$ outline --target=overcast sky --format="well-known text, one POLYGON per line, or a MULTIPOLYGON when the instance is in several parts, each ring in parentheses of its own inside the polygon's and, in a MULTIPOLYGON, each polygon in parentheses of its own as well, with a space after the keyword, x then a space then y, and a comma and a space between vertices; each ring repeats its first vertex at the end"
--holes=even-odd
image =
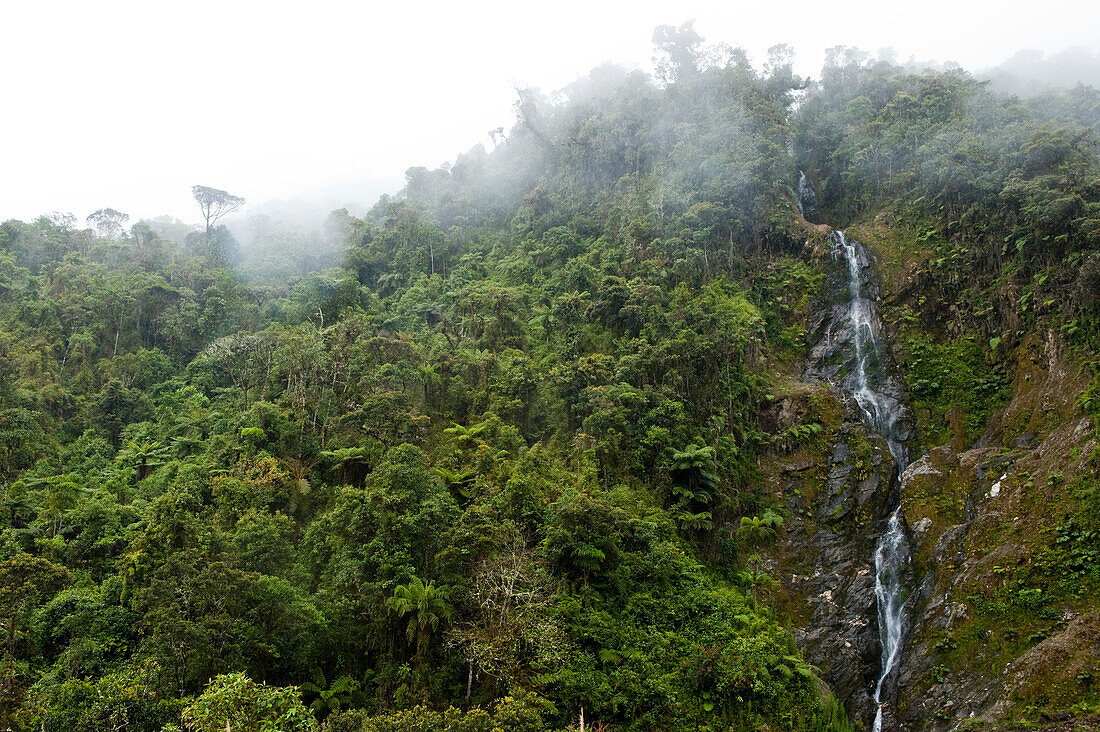
POLYGON ((80 218, 105 205, 130 213, 133 220, 167 213, 193 222, 199 218, 189 188, 196 183, 226 189, 255 203, 368 180, 367 190, 396 190, 410 165, 436 166, 488 138, 487 130, 512 124, 513 87, 531 85, 551 92, 605 61, 651 70, 653 27, 695 19, 695 29, 709 41, 744 47, 758 65, 770 45, 789 42, 797 51, 797 71, 816 76, 827 47, 851 44, 872 52, 891 45, 900 57, 957 61, 969 69, 995 65, 1023 47, 1052 53, 1076 45, 1100 52, 1100 3, 1051 0, 1036 4, 933 0, 902 6, 882 0, 849 2, 693 1, 423 2, 236 2, 232 0, 32 2, 0 1, 0 91, 0 219, 28 219, 60 209, 80 218))

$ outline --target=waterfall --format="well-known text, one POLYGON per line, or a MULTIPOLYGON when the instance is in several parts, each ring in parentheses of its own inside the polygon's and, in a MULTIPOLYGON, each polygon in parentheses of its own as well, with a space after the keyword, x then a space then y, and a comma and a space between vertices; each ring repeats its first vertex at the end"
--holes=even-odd
MULTIPOLYGON (((851 333, 853 368, 841 380, 841 388, 855 400, 865 424, 885 439, 896 466, 897 480, 908 464, 904 440, 907 435, 905 409, 896 396, 900 392, 883 370, 884 352, 880 337, 882 327, 874 300, 865 293, 863 270, 869 266, 866 251, 859 242, 848 239, 842 230, 833 233, 833 256, 842 255, 847 262, 848 280, 847 318, 851 333)), ((878 540, 875 552, 875 590, 881 651, 881 669, 874 693, 876 708, 874 732, 882 732, 884 698, 895 678, 905 631, 905 600, 902 579, 903 571, 909 560, 909 550, 899 501, 891 511, 885 531, 878 540)))
POLYGON ((875 302, 864 295, 862 271, 870 265, 866 251, 858 241, 849 241, 843 231, 834 231, 833 236, 833 255, 843 254, 847 264, 849 301, 847 315, 852 332, 852 346, 854 353, 854 369, 842 382, 842 387, 855 399, 865 423, 885 439, 900 475, 907 465, 905 448, 902 440, 906 433, 904 427, 905 415, 904 408, 890 392, 895 390, 882 372, 882 348, 878 335, 882 329, 875 302))
POLYGON ((909 548, 902 525, 900 505, 891 514, 886 533, 880 537, 875 554, 876 581, 875 586, 881 644, 881 673, 873 696, 877 707, 873 732, 881 732, 883 721, 883 691, 892 680, 898 665, 905 627, 903 587, 901 581, 901 568, 909 562, 909 548))
MULTIPOLYGON (((876 709, 873 732, 881 732, 893 693, 906 631, 906 591, 904 581, 910 553, 900 502, 900 477, 909 463, 906 447, 911 419, 903 400, 903 389, 891 374, 884 330, 877 306, 877 288, 871 273, 870 259, 864 246, 837 229, 831 235, 831 253, 838 266, 835 296, 820 312, 821 317, 812 328, 817 335, 808 358, 807 377, 828 381, 853 402, 866 428, 884 439, 896 470, 890 484, 880 487, 879 518, 883 521, 874 547, 874 590, 880 651, 880 667, 872 699, 876 709)), ((809 178, 800 171, 797 195, 798 210, 808 222, 817 223, 818 201, 809 178)))

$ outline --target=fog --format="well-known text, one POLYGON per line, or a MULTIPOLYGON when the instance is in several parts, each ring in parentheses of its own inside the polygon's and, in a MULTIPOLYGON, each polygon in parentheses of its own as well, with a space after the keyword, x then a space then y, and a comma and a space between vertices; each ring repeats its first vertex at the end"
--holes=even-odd
POLYGON ((196 223, 200 217, 189 192, 193 184, 213 186, 246 198, 253 206, 240 214, 240 220, 259 212, 309 226, 327 208, 365 209, 384 191, 397 191, 409 166, 435 167, 478 142, 491 149, 489 130, 511 127, 516 88, 559 89, 606 61, 652 72, 654 26, 695 18, 695 29, 710 42, 741 46, 758 66, 774 43, 788 43, 796 50, 795 72, 815 77, 830 46, 858 46, 873 53, 890 46, 898 59, 950 61, 969 69, 989 69, 1013 60, 990 78, 1016 94, 1034 86, 1057 84, 1080 72, 1095 84, 1100 22, 1097 3, 1053 0, 1040 6, 1000 2, 992 13, 986 5, 934 0, 888 16, 882 3, 571 2, 524 5, 497 3, 294 3, 197 0, 188 2, 6 3, 0 15, 6 38, 0 49, 6 109, 0 119, 0 218, 30 219, 51 211, 73 212, 81 223, 90 212, 108 206, 130 213, 131 221, 165 215, 196 223))
POLYGON ((975 74, 980 78, 990 79, 993 88, 999 92, 1027 97, 1056 89, 1072 86, 1079 83, 1100 88, 1100 53, 1093 54, 1085 47, 1074 47, 1049 55, 1034 49, 1021 50, 998 66, 990 69, 981 69, 975 74))

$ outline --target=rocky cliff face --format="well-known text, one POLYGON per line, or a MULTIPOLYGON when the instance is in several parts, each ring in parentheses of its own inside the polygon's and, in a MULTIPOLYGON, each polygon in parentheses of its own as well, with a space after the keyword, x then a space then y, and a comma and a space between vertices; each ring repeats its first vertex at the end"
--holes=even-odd
POLYGON ((1017 716, 1029 707, 1061 707, 1087 696, 1089 683, 1100 663, 1100 615, 1088 593, 1063 592, 1058 585, 1075 586, 1065 572, 1088 570, 1051 564, 1078 561, 1058 547, 1072 542, 1067 522, 1075 509, 1072 485, 1084 485, 1096 475, 1084 459, 1097 447, 1092 426, 1074 406, 1087 384, 1053 333, 1026 338, 1016 351, 1013 366, 1013 396, 1008 405, 991 419, 988 431, 975 447, 959 452, 946 445, 931 450, 907 469, 902 482, 902 501, 913 528, 916 593, 912 602, 912 630, 907 662, 899 682, 899 706, 906 725, 912 729, 949 730, 969 719, 992 722, 1017 716))
POLYGON ((822 676, 845 705, 851 719, 871 720, 876 710, 872 696, 879 666, 880 646, 877 626, 873 555, 877 534, 875 516, 882 514, 886 498, 879 489, 890 483, 894 468, 883 443, 873 448, 860 421, 846 421, 831 432, 825 463, 802 469, 792 464, 781 477, 790 515, 778 570, 794 614, 801 622, 795 634, 808 659, 822 670, 822 676))
MULTIPOLYGON (((767 458, 761 465, 775 492, 783 496, 791 516, 773 567, 780 582, 778 601, 796 621, 798 640, 855 722, 869 729, 875 708, 872 695, 880 662, 872 558, 887 508, 899 498, 909 525, 913 552, 907 582, 908 633, 895 698, 889 701, 886 729, 953 730, 964 724, 1001 723, 1028 715, 1057 720, 1053 710, 1088 711, 1083 702, 1100 691, 1100 607, 1087 575, 1100 567, 1100 534, 1090 534, 1073 522, 1090 494, 1097 493, 1095 429, 1077 406, 1089 379, 1052 329, 1026 332, 1004 360, 1012 391, 1006 405, 992 413, 979 440, 969 443, 958 434, 923 453, 910 437, 911 463, 895 483, 895 465, 882 439, 870 433, 838 387, 851 371, 850 339, 842 317, 844 272, 820 245, 816 252, 829 282, 807 322, 809 357, 800 379, 775 400, 773 420, 780 428, 815 421, 825 426, 820 442, 767 458)), ((916 296, 903 290, 911 263, 901 259, 904 269, 880 271, 885 303, 916 296)), ((898 401, 905 401, 899 377, 884 381, 898 401)), ((886 375, 899 374, 888 354, 879 366, 886 375)), ((913 425, 932 417, 920 413, 911 418, 913 425)), ((882 339, 897 342, 888 325, 882 339)))
MULTIPOLYGON (((783 493, 791 516, 778 564, 788 605, 801 623, 796 634, 810 661, 822 669, 823 677, 845 705, 850 717, 869 727, 877 709, 873 696, 881 665, 873 557, 877 539, 883 533, 888 516, 898 502, 897 466, 888 443, 861 419, 861 406, 850 395, 855 392, 856 352, 851 313, 850 271, 845 261, 834 249, 822 258, 827 277, 821 300, 811 314, 808 325, 809 356, 800 381, 809 390, 802 395, 803 409, 787 409, 787 421, 817 419, 828 427, 818 452, 806 450, 772 466, 776 490, 783 493)), ((885 396, 899 412, 898 435, 903 441, 908 435, 907 416, 901 406, 903 395, 885 350, 870 357, 870 380, 876 393, 885 396)), ((868 260, 855 263, 864 297, 875 298, 877 291, 868 260)), ((883 342, 881 329, 872 335, 875 342, 883 342)), ((882 328, 877 318, 870 318, 871 328, 882 328)))

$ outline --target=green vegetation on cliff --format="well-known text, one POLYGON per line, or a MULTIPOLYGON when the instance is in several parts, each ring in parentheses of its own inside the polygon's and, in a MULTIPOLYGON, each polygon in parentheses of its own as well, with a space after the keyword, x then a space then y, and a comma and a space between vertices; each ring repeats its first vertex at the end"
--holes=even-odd
MULTIPOLYGON (((975 440, 1010 392, 1006 355, 1042 323, 1076 348, 1074 364, 1095 364, 1100 348, 1100 223, 1094 118, 1077 114, 1094 90, 1079 90, 1040 110, 994 96, 960 72, 915 75, 896 66, 836 58, 803 94, 781 47, 759 73, 736 51, 719 62, 682 28, 663 38, 665 82, 603 66, 550 101, 531 90, 519 93, 516 128, 492 154, 476 147, 442 170, 409 169, 405 188, 360 219, 335 211, 317 251, 343 256, 287 280, 285 260, 249 262, 242 278, 235 241, 222 226, 176 244, 143 222, 124 235, 104 239, 60 216, 0 224, 0 618, 6 639, 0 681, 0 726, 15 729, 216 729, 229 709, 284 730, 561 729, 578 719, 620 730, 845 729, 848 722, 796 646, 787 618, 771 607, 762 553, 783 529, 783 503, 762 477, 761 457, 821 441, 819 423, 777 428, 764 415, 801 366, 805 320, 821 280, 814 233, 796 214, 791 187, 800 165, 819 181, 828 220, 857 220, 873 231, 880 209, 892 217, 881 247, 884 263, 910 246, 924 254, 888 303, 924 444, 975 440)), ((1081 554, 1097 527, 1062 516, 1057 547, 1081 554)), ((1080 402, 1096 424, 1100 401, 1095 380, 1080 402)), ((1095 581, 1080 577, 1072 587, 1094 601, 1095 581)), ((1087 480, 1073 484, 1082 501, 1096 501, 1087 480)))

